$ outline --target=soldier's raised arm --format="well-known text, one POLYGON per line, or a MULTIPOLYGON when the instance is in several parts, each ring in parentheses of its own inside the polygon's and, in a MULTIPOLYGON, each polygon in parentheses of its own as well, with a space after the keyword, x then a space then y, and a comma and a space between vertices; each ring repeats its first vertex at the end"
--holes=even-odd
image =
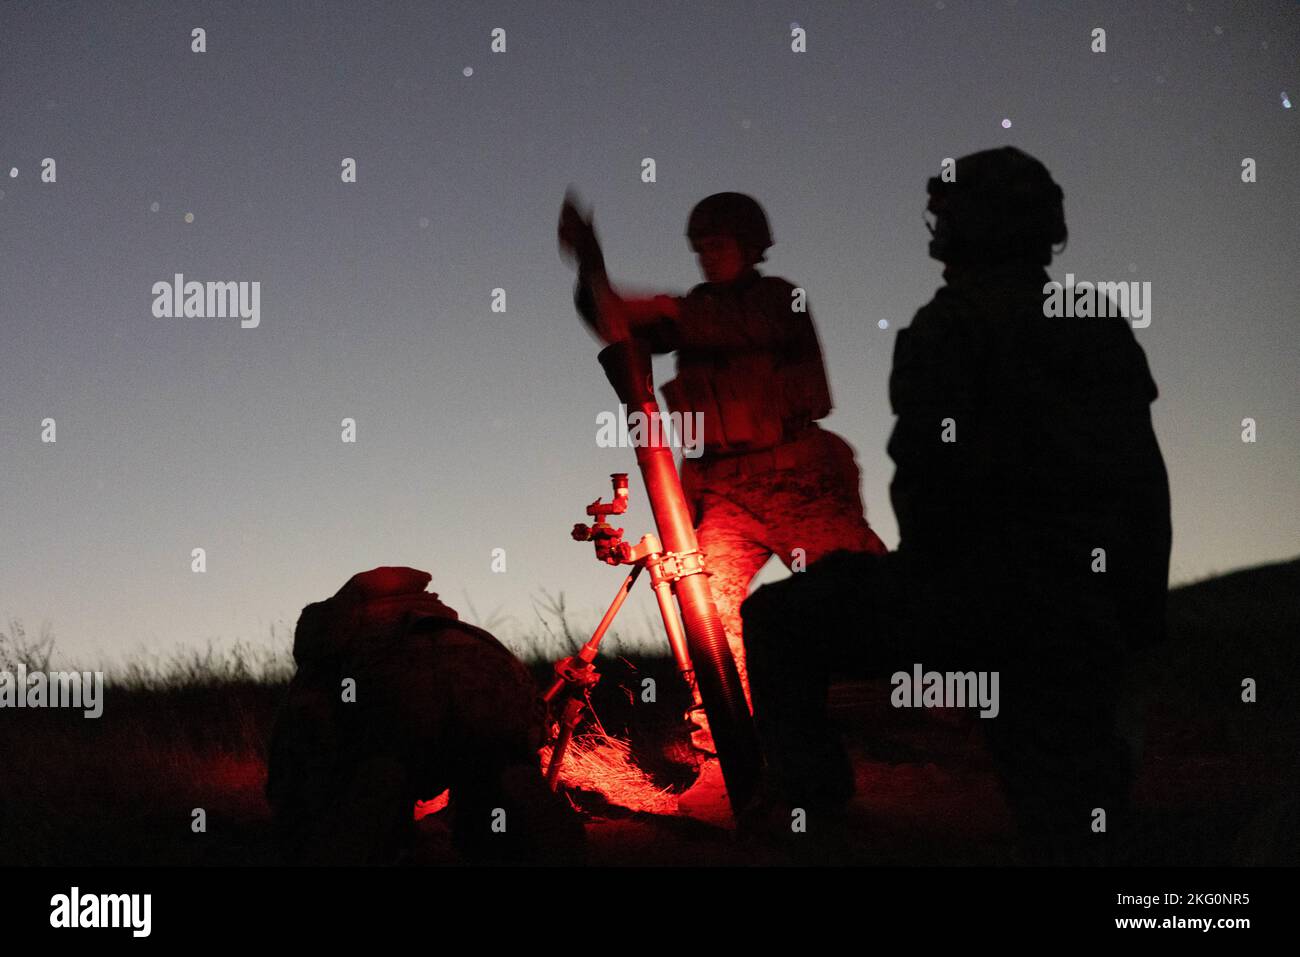
POLYGON ((678 317, 677 299, 666 295, 639 298, 622 296, 610 283, 602 250, 594 230, 591 214, 580 211, 576 195, 570 191, 566 196, 561 212, 558 234, 562 254, 577 263, 578 279, 574 297, 577 310, 584 321, 604 342, 611 343, 637 335, 646 339, 656 352, 670 351, 663 341, 662 328, 664 323, 678 317))

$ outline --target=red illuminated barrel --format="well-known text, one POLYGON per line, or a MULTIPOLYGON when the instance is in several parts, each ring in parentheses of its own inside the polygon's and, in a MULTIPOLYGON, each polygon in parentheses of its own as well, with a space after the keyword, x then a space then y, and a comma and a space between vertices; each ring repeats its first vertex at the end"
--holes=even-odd
MULTIPOLYGON (((698 683, 733 809, 738 812, 750 800, 757 786, 761 760, 756 734, 734 659, 705 574, 687 574, 676 583, 675 590, 698 683)), ((666 552, 684 554, 697 551, 698 543, 671 450, 665 443, 664 428, 648 428, 649 439, 636 447, 636 458, 644 479, 659 536, 666 552)), ((620 400, 633 412, 643 412, 647 421, 660 425, 661 410, 654 392, 649 351, 634 339, 612 344, 601 351, 598 358, 620 400)))

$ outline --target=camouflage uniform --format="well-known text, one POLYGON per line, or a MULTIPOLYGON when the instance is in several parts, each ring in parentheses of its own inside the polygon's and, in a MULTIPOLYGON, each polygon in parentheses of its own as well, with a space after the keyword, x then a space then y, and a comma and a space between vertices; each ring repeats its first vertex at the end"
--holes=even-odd
POLYGON ((684 461, 683 479, 696 521, 699 546, 706 556, 711 588, 746 693, 750 695, 740 612, 753 578, 774 553, 788 567, 800 570, 828 554, 841 549, 882 553, 886 550, 864 518, 864 508, 858 485, 858 472, 851 447, 838 436, 812 425, 796 445, 811 458, 786 467, 778 462, 746 473, 749 463, 739 464, 740 471, 732 471, 732 464, 721 457, 684 461))
POLYGON ((1037 262, 1011 258, 948 264, 944 286, 897 338, 889 391, 897 422, 888 447, 897 468, 890 492, 902 536, 898 550, 885 556, 840 553, 752 596, 743 608, 756 720, 770 768, 769 785, 784 799, 804 806, 842 803, 853 791, 851 770, 825 714, 826 687, 833 672, 886 676, 920 662, 929 671, 1000 671, 1000 715, 982 723, 1026 852, 1033 860, 1061 863, 1093 860, 1106 843, 1090 830, 1092 808, 1106 809, 1110 836, 1123 828, 1136 767, 1125 724, 1130 652, 1163 636, 1170 542, 1169 485, 1149 414, 1157 390, 1128 322, 1119 318, 1048 319, 1042 313, 1047 272, 1037 262), (954 420, 956 442, 942 441, 943 419, 954 420), (1094 571, 1097 548, 1105 548, 1106 572, 1094 571))
MULTIPOLYGON (((677 376, 663 388, 671 411, 703 417, 703 455, 682 460, 682 482, 709 573, 711 589, 748 697, 749 689, 739 609, 757 572, 774 553, 788 567, 799 558, 808 563, 839 548, 882 553, 887 550, 866 522, 852 448, 842 439, 816 425, 832 408, 821 350, 810 313, 794 309, 794 287, 784 279, 764 276, 751 267, 732 283, 702 283, 677 300, 678 318, 645 323, 636 330, 655 353, 677 352, 677 376)), ((586 285, 579 284, 579 310, 594 325, 594 311, 586 285)))
POLYGON ((474 859, 527 858, 545 854, 548 860, 573 860, 581 854, 582 826, 544 783, 537 763, 546 713, 535 684, 525 667, 489 633, 457 620, 457 613, 423 590, 431 575, 410 568, 379 568, 354 576, 334 597, 305 607, 295 632, 294 655, 298 667, 272 735, 267 791, 280 844, 290 861, 313 863, 390 863, 412 849, 414 804, 451 790, 454 835, 461 850, 474 859), (493 808, 506 810, 506 834, 491 833, 493 808), (356 702, 342 701, 342 680, 355 680, 356 702))

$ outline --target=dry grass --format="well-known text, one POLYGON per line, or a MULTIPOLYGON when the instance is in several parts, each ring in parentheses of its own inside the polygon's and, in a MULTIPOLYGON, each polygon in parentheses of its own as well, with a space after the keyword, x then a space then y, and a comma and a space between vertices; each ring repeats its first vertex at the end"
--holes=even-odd
MULTIPOLYGON (((634 812, 663 815, 677 814, 677 797, 669 788, 657 786, 650 775, 637 764, 627 741, 599 732, 576 735, 567 748, 559 779, 560 787, 576 810, 589 816, 596 816, 610 806, 634 812)), ((444 792, 434 798, 416 803, 413 816, 417 821, 445 810, 449 804, 450 792, 444 792)), ((544 773, 551 759, 552 749, 548 744, 539 751, 540 765, 544 773)))
MULTIPOLYGON (((592 810, 583 795, 597 795, 608 804, 637 812, 670 815, 677 813, 677 796, 667 789, 656 785, 650 775, 634 761, 629 742, 598 732, 575 735, 565 754, 559 777, 560 784, 570 792, 570 800, 581 811, 592 810)), ((551 748, 548 744, 540 752, 543 770, 550 765, 551 748)))

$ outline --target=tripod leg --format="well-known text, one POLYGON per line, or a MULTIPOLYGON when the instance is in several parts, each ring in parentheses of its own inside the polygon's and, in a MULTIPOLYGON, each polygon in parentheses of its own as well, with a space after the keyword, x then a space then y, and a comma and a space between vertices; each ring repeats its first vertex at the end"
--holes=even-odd
MULTIPOLYGON (((585 665, 589 665, 596 657, 601 640, 624 603, 637 579, 643 570, 643 566, 638 563, 625 578, 612 602, 591 637, 575 657, 585 665)), ((543 699, 548 705, 570 683, 562 676, 556 679, 543 695, 543 699)), ((563 659, 567 662, 573 659, 563 659)))
POLYGON ((591 665, 597 654, 600 643, 644 568, 643 564, 637 564, 627 576, 593 634, 575 658, 583 664, 581 668, 574 666, 574 658, 566 658, 557 665, 557 678, 543 696, 548 705, 567 687, 569 694, 560 722, 560 731, 555 742, 546 775, 547 783, 553 792, 558 787, 558 777, 564 756, 586 704, 583 695, 598 680, 591 665))
POLYGON ((636 564, 621 585, 619 590, 597 627, 595 631, 584 647, 580 657, 587 663, 594 659, 598 646, 604 635, 624 603, 637 579, 643 571, 644 565, 636 564))
POLYGON ((653 586, 677 669, 690 692, 693 708, 701 706, 702 701, 695 678, 686 637, 676 610, 670 583, 666 581, 660 581, 653 586))
POLYGON ((547 770, 546 781, 552 792, 557 789, 559 772, 566 752, 585 705, 583 701, 574 695, 566 703, 564 713, 562 717, 560 731, 552 750, 551 760, 547 770))

